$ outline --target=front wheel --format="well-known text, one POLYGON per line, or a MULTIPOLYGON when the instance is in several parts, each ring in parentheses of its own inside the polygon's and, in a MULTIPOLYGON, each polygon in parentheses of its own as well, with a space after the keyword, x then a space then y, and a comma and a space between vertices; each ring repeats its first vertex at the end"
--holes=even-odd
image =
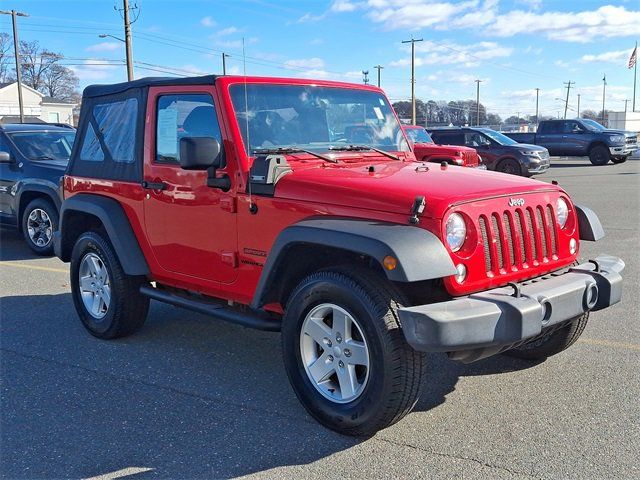
POLYGON ((554 332, 542 336, 516 348, 506 351, 505 354, 522 359, 533 360, 543 360, 551 356, 561 352, 568 348, 576 342, 584 330, 588 321, 589 313, 587 312, 554 332))
POLYGON ((591 149, 589 153, 589 158, 591 163, 596 166, 601 166, 607 164, 611 158, 611 156, 608 148, 602 145, 597 145, 591 149))
POLYGON ((620 164, 626 162, 628 158, 628 156, 624 156, 620 157, 612 157, 611 160, 614 164, 620 164))
POLYGON ((515 160, 510 158, 500 161, 496 168, 496 171, 509 174, 518 175, 522 175, 522 170, 519 163, 515 160))
POLYGON ((289 299, 283 320, 282 339, 284 362, 289 379, 298 398, 310 414, 323 425, 343 434, 361 436, 369 435, 398 421, 412 409, 419 396, 422 373, 425 367, 425 355, 415 351, 408 345, 400 328, 397 312, 402 298, 374 274, 334 271, 322 271, 305 278, 296 288, 289 299))
POLYGON ((56 207, 49 201, 43 198, 36 198, 29 203, 24 210, 22 218, 22 229, 25 240, 30 249, 38 255, 53 255, 53 233, 58 227, 59 216, 56 207))

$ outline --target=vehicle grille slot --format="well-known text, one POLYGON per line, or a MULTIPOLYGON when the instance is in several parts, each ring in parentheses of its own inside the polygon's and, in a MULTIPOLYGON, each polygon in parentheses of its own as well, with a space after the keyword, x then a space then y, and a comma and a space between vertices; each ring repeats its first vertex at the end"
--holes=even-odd
POLYGON ((525 247, 524 237, 525 233, 524 226, 522 218, 522 212, 519 210, 517 210, 515 216, 516 232, 518 239, 520 247, 521 256, 520 260, 522 264, 527 262, 527 255, 525 247))
POLYGON ((481 216, 479 219, 479 225, 482 238, 483 248, 484 249, 485 265, 486 271, 489 272, 492 270, 492 266, 490 248, 488 238, 487 227, 485 219, 481 216))
POLYGON ((512 227, 509 215, 505 212, 503 215, 503 220, 505 232, 507 246, 508 250, 510 265, 511 266, 515 265, 515 256, 513 240, 512 233, 512 227))
POLYGON ((491 218, 493 230, 493 234, 495 238, 497 250, 498 259, 498 266, 500 269, 504 268, 503 248, 502 239, 499 228, 498 223, 498 216, 494 213, 491 218))
POLYGON ((546 258, 550 257, 549 253, 547 249, 546 232, 547 227, 544 221, 543 216, 542 207, 538 206, 536 209, 536 216, 541 242, 542 255, 546 258))
POLYGON ((531 210, 527 209, 525 212, 528 235, 531 246, 532 257, 531 260, 537 259, 537 250, 533 225, 531 210))
POLYGON ((550 236, 551 240, 551 255, 557 255, 557 241, 556 234, 554 217, 553 212, 551 205, 547 205, 547 222, 550 236))

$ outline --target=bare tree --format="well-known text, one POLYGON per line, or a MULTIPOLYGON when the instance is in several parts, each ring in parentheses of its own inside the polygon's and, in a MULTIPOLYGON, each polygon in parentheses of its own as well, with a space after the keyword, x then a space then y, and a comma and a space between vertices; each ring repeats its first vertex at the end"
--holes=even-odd
POLYGON ((41 48, 38 41, 31 42, 21 41, 20 44, 21 66, 23 83, 41 92, 45 84, 45 78, 51 71, 62 57, 62 55, 41 48))
POLYGON ((43 84, 40 90, 44 94, 57 99, 69 101, 74 101, 78 98, 79 79, 72 70, 62 65, 55 64, 43 73, 43 84))
POLYGON ((12 80, 12 67, 11 67, 13 59, 12 50, 12 39, 9 34, 5 32, 0 32, 0 82, 8 82, 12 80))

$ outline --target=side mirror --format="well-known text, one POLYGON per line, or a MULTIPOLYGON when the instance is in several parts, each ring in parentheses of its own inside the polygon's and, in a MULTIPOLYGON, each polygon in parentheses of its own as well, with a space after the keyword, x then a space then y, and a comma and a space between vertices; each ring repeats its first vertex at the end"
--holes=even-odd
POLYGON ((180 165, 182 169, 189 170, 206 170, 210 168, 219 168, 221 165, 220 152, 221 148, 219 143, 216 139, 209 137, 185 137, 180 140, 180 165))
POLYGON ((13 160, 12 159, 10 153, 2 151, 0 151, 0 163, 12 163, 13 160))

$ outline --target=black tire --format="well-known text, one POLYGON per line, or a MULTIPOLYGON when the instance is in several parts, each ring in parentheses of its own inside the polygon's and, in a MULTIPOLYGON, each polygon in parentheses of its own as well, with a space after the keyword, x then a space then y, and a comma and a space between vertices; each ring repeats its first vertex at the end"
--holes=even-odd
POLYGON ((509 174, 516 175, 523 175, 522 169, 519 163, 514 159, 508 158, 500 161, 496 167, 496 171, 509 174))
POLYGON ((425 355, 412 349, 407 343, 401 330, 397 313, 403 298, 381 279, 363 272, 335 270, 315 273, 302 280, 289 298, 282 325, 282 340, 284 363, 289 379, 298 398, 310 414, 323 425, 342 434, 357 436, 368 436, 396 422, 410 412, 419 398, 422 374, 425 369, 425 355), (369 376, 359 397, 347 403, 338 403, 324 397, 311 382, 303 364, 300 343, 300 332, 306 316, 315 306, 329 302, 340 306, 361 323, 364 337, 369 348, 370 363, 369 376))
POLYGON ((611 160, 614 164, 621 164, 627 161, 628 157, 629 156, 624 156, 620 157, 612 157, 611 160))
POLYGON ((93 335, 102 339, 112 339, 129 335, 141 328, 146 319, 150 300, 139 292, 140 286, 147 282, 144 277, 130 276, 125 274, 114 250, 109 241, 96 232, 88 232, 81 235, 77 241, 72 251, 70 272, 72 296, 77 313, 86 329, 93 335), (103 318, 97 318, 86 307, 80 291, 80 269, 83 258, 91 253, 97 256, 107 270, 110 289, 110 300, 103 318))
POLYGON ((59 217, 58 211, 51 201, 44 198, 36 198, 29 203, 24 210, 21 221, 22 232, 26 242, 30 249, 37 254, 42 256, 53 255, 53 232, 58 229, 59 217), (29 218, 34 211, 36 214, 35 222, 29 218), (32 235, 29 231, 30 226, 35 230, 32 235), (46 220, 42 215, 38 213, 43 211, 46 215, 46 220))
POLYGON ((589 158, 592 164, 596 166, 601 166, 607 164, 611 158, 610 151, 606 146, 602 145, 595 145, 589 152, 589 158))
POLYGON ((523 359, 532 360, 543 360, 551 356, 561 352, 568 348, 576 342, 584 330, 588 322, 589 312, 575 319, 565 326, 554 332, 536 339, 519 347, 503 352, 507 355, 523 359))

